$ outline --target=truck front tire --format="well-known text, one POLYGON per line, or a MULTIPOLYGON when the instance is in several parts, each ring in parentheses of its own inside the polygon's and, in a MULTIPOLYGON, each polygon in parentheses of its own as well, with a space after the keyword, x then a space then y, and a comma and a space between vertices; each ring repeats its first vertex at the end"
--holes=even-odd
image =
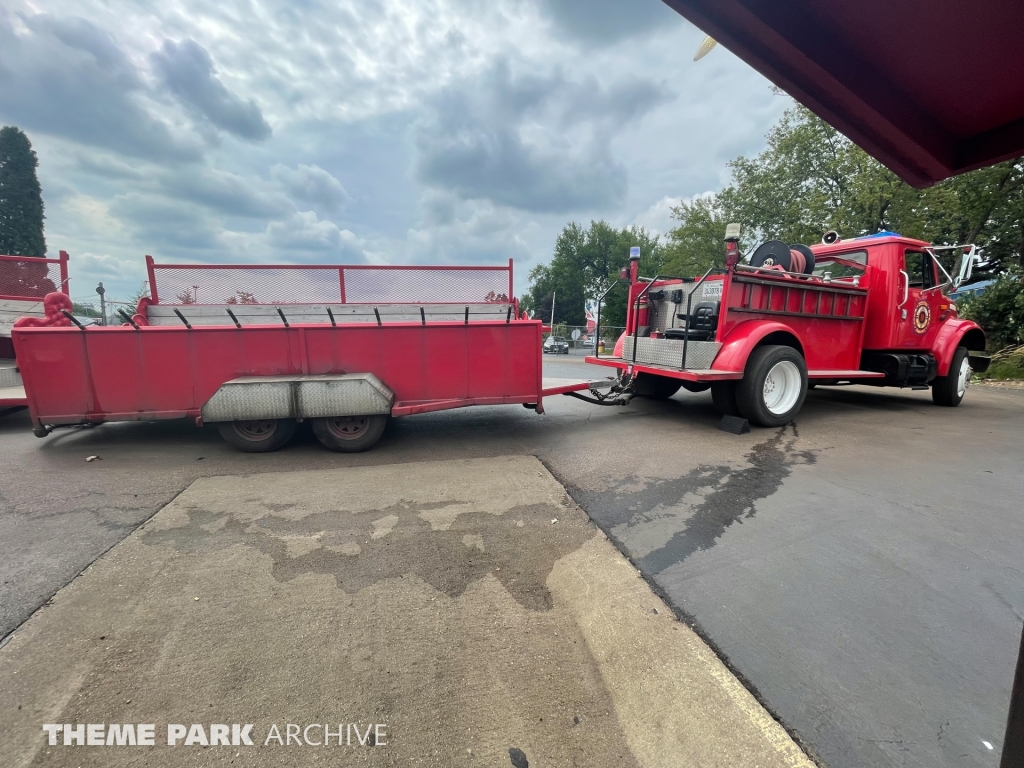
POLYGON ((755 349, 748 359, 744 376, 736 387, 736 398, 740 413, 752 423, 765 427, 776 427, 786 425, 800 410, 808 392, 808 381, 806 365, 802 355, 794 348, 782 345, 766 345, 755 349))
POLYGON ((292 419, 266 419, 262 420, 225 422, 217 425, 220 434, 227 443, 239 451, 253 453, 274 451, 284 446, 293 435, 297 426, 292 419))
POLYGON ((947 376, 935 378, 932 383, 932 394, 933 402, 940 406, 954 407, 960 404, 969 386, 972 370, 969 364, 968 351, 965 347, 958 347, 953 356, 947 376))
POLYGON ((387 424, 388 416, 384 414, 375 415, 334 417, 312 419, 312 429, 318 440, 330 450, 340 452, 359 452, 367 450, 379 440, 387 424))

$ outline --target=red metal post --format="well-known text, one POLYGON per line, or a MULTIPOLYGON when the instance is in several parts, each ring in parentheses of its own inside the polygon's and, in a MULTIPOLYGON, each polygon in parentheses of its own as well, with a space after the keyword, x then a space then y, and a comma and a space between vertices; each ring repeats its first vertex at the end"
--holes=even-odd
POLYGON ((60 263, 61 285, 60 291, 70 296, 68 269, 68 264, 69 254, 65 251, 61 250, 59 253, 60 263))
POLYGON ((155 277, 154 262, 153 257, 147 254, 145 257, 149 281, 150 293, 150 297, 154 303, 159 303, 157 288, 155 277))
POLYGON ((342 304, 346 303, 345 275, 345 267, 339 267, 340 291, 340 300, 342 304))
POLYGON ((509 277, 509 281, 508 300, 511 301, 514 295, 513 274, 513 260, 510 256, 508 269, 509 277))

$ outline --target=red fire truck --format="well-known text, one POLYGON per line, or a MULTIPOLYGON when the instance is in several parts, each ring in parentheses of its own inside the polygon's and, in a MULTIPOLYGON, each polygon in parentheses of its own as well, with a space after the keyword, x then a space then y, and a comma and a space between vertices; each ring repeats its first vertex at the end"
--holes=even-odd
POLYGON ((958 406, 967 390, 972 370, 986 370, 989 360, 975 353, 986 349, 985 333, 973 322, 959 318, 947 291, 968 278, 976 258, 974 246, 937 247, 890 232, 845 240, 830 232, 814 248, 769 240, 741 264, 738 224, 727 228, 725 268, 694 278, 638 275, 638 257, 633 257, 623 275, 628 281, 627 327, 611 356, 589 356, 586 361, 620 369, 619 384, 597 399, 605 403, 625 402, 633 395, 668 398, 681 387, 694 392, 709 390, 722 415, 741 417, 764 427, 784 425, 799 412, 809 388, 818 385, 861 384, 931 390, 935 404, 958 406), (957 277, 950 276, 941 262, 951 254, 959 261, 957 277))

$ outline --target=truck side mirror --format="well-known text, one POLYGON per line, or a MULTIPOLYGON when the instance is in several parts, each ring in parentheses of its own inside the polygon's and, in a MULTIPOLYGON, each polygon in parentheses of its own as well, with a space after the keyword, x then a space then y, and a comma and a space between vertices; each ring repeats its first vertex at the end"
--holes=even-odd
POLYGON ((953 282, 954 292, 963 284, 970 279, 976 258, 977 245, 970 245, 966 253, 963 254, 958 275, 953 282))

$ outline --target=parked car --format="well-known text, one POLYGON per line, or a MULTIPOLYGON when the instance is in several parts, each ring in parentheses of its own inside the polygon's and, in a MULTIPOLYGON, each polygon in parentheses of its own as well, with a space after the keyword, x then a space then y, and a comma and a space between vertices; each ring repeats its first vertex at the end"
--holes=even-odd
POLYGON ((561 354, 569 354, 569 342, 563 337, 551 335, 544 341, 542 349, 544 353, 561 354))

